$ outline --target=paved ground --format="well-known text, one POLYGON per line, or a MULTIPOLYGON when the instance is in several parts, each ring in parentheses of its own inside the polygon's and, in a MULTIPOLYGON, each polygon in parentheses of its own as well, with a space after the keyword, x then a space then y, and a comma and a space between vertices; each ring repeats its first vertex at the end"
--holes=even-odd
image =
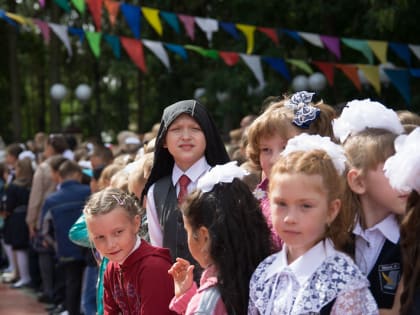
POLYGON ((44 315, 49 314, 44 309, 46 305, 38 302, 37 301, 34 291, 27 289, 12 289, 9 284, 5 284, 0 282, 0 315, 44 315))

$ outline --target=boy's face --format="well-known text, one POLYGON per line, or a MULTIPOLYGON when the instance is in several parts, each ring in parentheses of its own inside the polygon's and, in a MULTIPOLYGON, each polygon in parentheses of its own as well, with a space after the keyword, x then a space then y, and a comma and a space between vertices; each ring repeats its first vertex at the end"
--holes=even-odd
POLYGON ((203 156, 206 148, 206 141, 205 136, 199 124, 190 116, 186 114, 183 114, 176 118, 169 127, 165 138, 164 147, 168 149, 169 153, 173 156, 175 162, 184 172, 203 156))

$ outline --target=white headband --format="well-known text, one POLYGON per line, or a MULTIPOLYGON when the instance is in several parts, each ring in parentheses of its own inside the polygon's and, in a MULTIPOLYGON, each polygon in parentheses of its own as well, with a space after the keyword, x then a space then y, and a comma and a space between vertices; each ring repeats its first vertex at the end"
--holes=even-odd
POLYGON ((354 100, 346 104, 339 118, 332 120, 334 135, 342 144, 346 140, 348 136, 356 134, 368 128, 378 128, 387 130, 398 135, 403 133, 404 129, 395 111, 386 107, 380 103, 372 101, 369 99, 362 100, 354 100))
POLYGON ((237 165, 237 161, 233 161, 222 165, 217 165, 215 166, 199 179, 197 184, 197 188, 204 192, 208 192, 212 190, 214 186, 219 183, 230 183, 236 178, 242 179, 245 176, 249 174, 246 170, 238 166, 237 165))
POLYGON ((319 135, 311 135, 305 133, 298 135, 289 140, 284 150, 280 155, 285 156, 293 152, 302 151, 323 150, 329 155, 338 173, 342 175, 345 169, 345 165, 346 159, 345 155, 344 150, 341 146, 336 144, 328 137, 322 137, 319 135))
POLYGON ((384 165, 385 174, 389 179, 391 186, 395 189, 403 191, 408 191, 415 190, 420 193, 420 152, 419 148, 420 140, 420 127, 418 127, 408 135, 402 135, 396 138, 394 143, 396 152, 395 154, 387 159, 384 165))

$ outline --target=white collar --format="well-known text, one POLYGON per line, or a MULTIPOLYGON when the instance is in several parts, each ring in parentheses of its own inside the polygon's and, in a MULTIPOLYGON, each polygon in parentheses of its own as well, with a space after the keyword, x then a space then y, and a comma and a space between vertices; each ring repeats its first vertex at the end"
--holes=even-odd
POLYGON ((363 230, 360 224, 360 221, 358 221, 352 233, 359 236, 368 241, 368 234, 372 232, 376 231, 380 232, 383 236, 394 244, 398 243, 400 236, 400 228, 395 214, 390 214, 384 219, 375 225, 365 230, 363 230))
POLYGON ((287 260, 287 245, 285 244, 282 250, 278 253, 276 258, 273 262, 269 267, 267 271, 267 279, 277 274, 283 272, 287 268, 292 271, 301 285, 309 278, 324 261, 328 257, 336 253, 336 251, 332 242, 329 238, 325 240, 321 241, 315 245, 303 255, 296 259, 295 261, 288 265, 287 260))
POLYGON ((192 182, 196 182, 201 175, 210 168, 210 166, 204 156, 197 161, 188 169, 184 172, 175 164, 173 169, 172 176, 172 181, 175 186, 178 181, 179 179, 184 174, 188 176, 192 182))

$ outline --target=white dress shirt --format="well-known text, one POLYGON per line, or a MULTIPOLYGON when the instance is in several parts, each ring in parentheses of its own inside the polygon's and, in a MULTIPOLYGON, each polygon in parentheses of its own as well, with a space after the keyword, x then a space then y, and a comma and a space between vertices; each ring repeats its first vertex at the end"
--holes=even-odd
MULTIPOLYGON (((163 228, 160 224, 160 222, 157 214, 155 202, 153 193, 154 191, 155 184, 153 184, 148 191, 147 196, 147 204, 146 209, 148 224, 148 228, 150 239, 151 245, 162 247, 163 245, 163 228)), ((207 162, 204 156, 195 163, 184 173, 175 163, 172 173, 172 182, 175 187, 176 185, 176 194, 178 195, 180 188, 178 182, 179 178, 184 174, 188 176, 191 181, 187 188, 189 193, 195 189, 197 185, 198 179, 206 173, 211 167, 207 162)))

